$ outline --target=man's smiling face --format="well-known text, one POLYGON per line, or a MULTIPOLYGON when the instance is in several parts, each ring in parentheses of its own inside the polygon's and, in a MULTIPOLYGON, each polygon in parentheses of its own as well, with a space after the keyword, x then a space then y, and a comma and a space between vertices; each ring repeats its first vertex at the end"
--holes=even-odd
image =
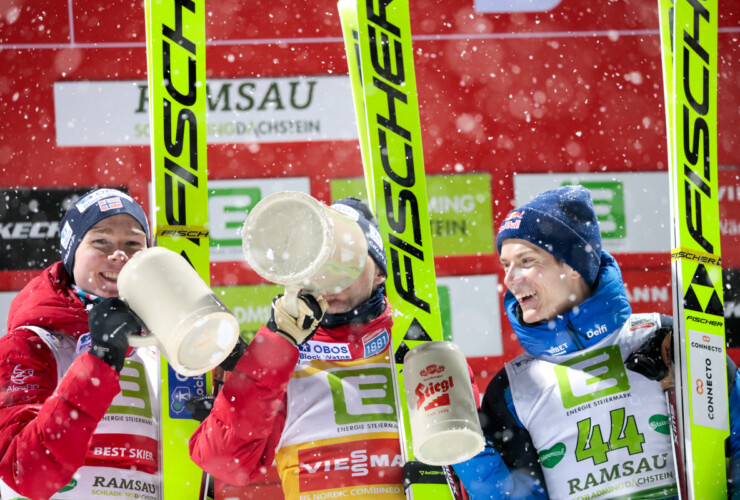
POLYGON ((505 272, 504 283, 518 301, 522 311, 522 318, 527 324, 552 319, 579 304, 588 297, 590 290, 581 276, 566 263, 557 259, 545 250, 525 240, 517 239, 506 239, 502 245, 500 259, 505 272))
POLYGON ((146 248, 146 235, 138 221, 130 215, 124 214, 119 214, 104 219, 96 224, 85 234, 75 252, 74 275, 75 284, 85 291, 104 298, 118 296, 117 281, 118 275, 124 264, 137 252, 146 248))

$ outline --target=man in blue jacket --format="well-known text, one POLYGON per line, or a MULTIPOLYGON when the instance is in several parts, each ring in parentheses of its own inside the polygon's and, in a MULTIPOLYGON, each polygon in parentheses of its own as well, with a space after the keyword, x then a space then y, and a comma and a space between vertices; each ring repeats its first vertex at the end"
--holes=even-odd
MULTIPOLYGON (((479 417, 488 441, 486 449, 473 459, 453 466, 473 500, 490 499, 675 498, 678 493, 666 403, 661 381, 670 373, 661 347, 670 346, 671 318, 658 314, 632 314, 617 262, 601 248, 601 237, 589 191, 579 186, 569 186, 541 193, 530 202, 510 212, 500 227, 496 242, 508 290, 505 299, 505 310, 525 353, 508 362, 487 387, 479 417)), ((740 461, 740 386, 736 367, 728 357, 728 382, 732 438, 727 449, 731 464, 730 489, 740 461)))

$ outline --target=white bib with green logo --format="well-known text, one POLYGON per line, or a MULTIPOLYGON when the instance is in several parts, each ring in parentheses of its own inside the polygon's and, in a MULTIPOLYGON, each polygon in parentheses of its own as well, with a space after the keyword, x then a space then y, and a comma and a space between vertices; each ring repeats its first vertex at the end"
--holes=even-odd
POLYGON ((608 336, 600 343, 571 355, 535 358, 525 353, 506 364, 515 409, 538 451, 550 499, 608 498, 657 499, 676 495, 668 410, 660 383, 624 368, 624 359, 661 325, 659 314, 633 315, 618 333, 608 336))
POLYGON ((276 460, 286 498, 311 500, 343 496, 363 500, 404 500, 401 470, 403 463, 401 454, 389 351, 387 347, 380 353, 371 357, 348 360, 322 359, 301 359, 288 385, 286 421, 276 455, 276 460))

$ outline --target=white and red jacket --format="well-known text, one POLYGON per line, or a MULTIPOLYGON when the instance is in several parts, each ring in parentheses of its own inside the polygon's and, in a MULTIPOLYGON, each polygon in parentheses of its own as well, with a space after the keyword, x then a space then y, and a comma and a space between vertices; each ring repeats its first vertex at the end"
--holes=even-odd
POLYGON ((159 362, 145 350, 131 351, 121 375, 102 360, 89 354, 80 339, 88 332, 88 313, 83 303, 70 289, 71 280, 60 261, 49 267, 27 285, 12 302, 8 320, 8 333, 0 338, 0 478, 3 496, 19 494, 32 499, 78 499, 117 497, 129 493, 153 500, 161 497, 158 470, 159 404, 157 398, 158 386, 153 385, 149 365, 159 362))
POLYGON ((393 325, 389 307, 383 313, 368 323, 344 325, 330 330, 320 328, 311 340, 297 349, 286 340, 264 327, 256 335, 215 401, 212 412, 196 431, 190 442, 191 456, 195 462, 219 479, 233 485, 246 485, 265 471, 276 460, 285 498, 315 498, 340 495, 360 499, 403 499, 402 466, 392 375, 390 330, 393 325))

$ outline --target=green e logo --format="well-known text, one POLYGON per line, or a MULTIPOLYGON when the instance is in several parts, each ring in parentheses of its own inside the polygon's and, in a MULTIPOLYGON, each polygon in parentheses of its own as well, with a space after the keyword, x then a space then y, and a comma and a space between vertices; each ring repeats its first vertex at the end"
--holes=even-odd
POLYGON ((124 404, 118 405, 111 405, 107 413, 116 413, 136 415, 147 418, 153 418, 148 384, 144 365, 142 363, 128 359, 126 359, 120 377, 120 381, 122 385, 121 395, 124 404), (131 389, 123 388, 125 383, 125 387, 136 387, 136 389, 131 389))
POLYGON ((241 230, 247 215, 261 199, 261 190, 257 187, 237 187, 235 188, 223 188, 209 189, 208 204, 208 209, 210 216, 210 246, 235 246, 242 248, 241 230))
POLYGON ((392 386, 391 369, 384 367, 376 367, 351 370, 345 370, 327 373, 333 400, 335 413, 335 421, 339 425, 361 422, 380 421, 396 421, 395 399, 392 386))
MULTIPOLYGON (((624 187, 621 181, 582 181, 577 183, 590 191, 601 232, 602 238, 621 239, 626 238, 626 222, 624 192, 624 187)), ((572 183, 563 183, 563 185, 572 185, 572 183)))
POLYGON ((619 346, 614 345, 598 349, 573 358, 554 367, 563 402, 565 408, 572 408, 587 402, 613 394, 624 392, 630 389, 629 381, 623 364, 619 346))

